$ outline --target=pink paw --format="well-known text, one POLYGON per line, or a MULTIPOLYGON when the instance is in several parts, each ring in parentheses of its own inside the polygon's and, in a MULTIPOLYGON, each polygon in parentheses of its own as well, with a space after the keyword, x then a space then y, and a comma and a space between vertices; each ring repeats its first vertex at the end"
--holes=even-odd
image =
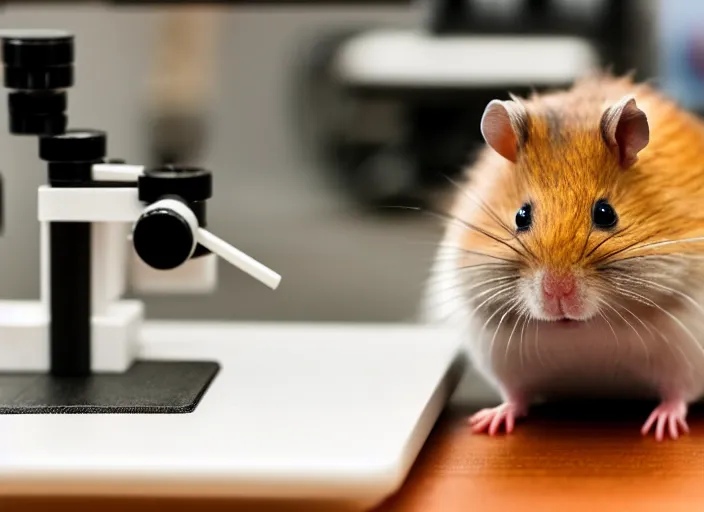
POLYGON ((508 435, 513 431, 516 419, 526 414, 525 408, 515 403, 504 403, 496 407, 481 410, 470 417, 468 421, 471 426, 474 433, 479 433, 487 431, 489 435, 493 436, 497 434, 502 425, 505 425, 505 430, 508 435))
POLYGON ((687 433, 690 431, 686 421, 687 409, 687 404, 683 401, 678 401, 670 401, 664 402, 655 408, 643 426, 641 430, 642 435, 647 435, 655 424, 655 437, 657 441, 663 441, 666 427, 672 439, 677 439, 682 432, 687 433))

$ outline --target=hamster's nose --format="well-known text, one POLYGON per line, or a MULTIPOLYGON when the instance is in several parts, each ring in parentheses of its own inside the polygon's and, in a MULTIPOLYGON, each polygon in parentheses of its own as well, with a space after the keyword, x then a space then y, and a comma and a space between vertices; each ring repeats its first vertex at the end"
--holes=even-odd
POLYGON ((558 272, 550 270, 547 270, 544 274, 542 282, 543 291, 545 295, 551 298, 564 298, 568 297, 574 293, 576 286, 576 280, 574 274, 571 272, 558 272))

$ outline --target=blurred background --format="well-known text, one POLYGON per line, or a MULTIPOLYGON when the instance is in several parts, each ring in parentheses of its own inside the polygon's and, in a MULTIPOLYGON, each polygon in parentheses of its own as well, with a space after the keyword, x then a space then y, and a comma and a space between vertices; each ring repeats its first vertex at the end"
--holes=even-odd
MULTIPOLYGON (((354 1, 175 3, 163 2, 37 2, 0 2, 0 28, 53 28, 69 30, 76 34, 76 84, 69 94, 69 125, 107 130, 111 156, 135 163, 189 162, 213 170, 216 187, 208 212, 210 230, 282 274, 282 286, 274 293, 227 264, 220 265, 220 290, 210 296, 146 297, 150 317, 177 318, 303 321, 414 322, 423 286, 442 227, 434 216, 387 206, 414 206, 440 210, 454 191, 445 177, 455 177, 470 163, 480 142, 479 117, 489 99, 565 85, 591 68, 609 66, 617 72, 635 70, 638 78, 655 81, 697 112, 704 106, 703 3, 696 0, 612 0, 354 1)), ((47 179, 36 153, 36 141, 9 136, 6 128, 0 132, 0 169, 5 179, 4 232, 0 240, 0 298, 38 298, 39 235, 36 220, 36 188, 47 179)), ((8 119, 4 100, 0 106, 0 119, 8 119)))

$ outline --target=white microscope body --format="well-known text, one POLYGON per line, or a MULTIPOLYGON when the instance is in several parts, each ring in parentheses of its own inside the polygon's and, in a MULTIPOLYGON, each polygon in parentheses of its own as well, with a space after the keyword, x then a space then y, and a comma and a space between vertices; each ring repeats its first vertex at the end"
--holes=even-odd
POLYGON ((273 289, 279 285, 280 276, 199 226, 194 214, 185 204, 174 199, 163 199, 146 206, 138 198, 138 188, 134 186, 144 170, 144 166, 120 164, 94 164, 92 168, 94 182, 126 183, 124 187, 114 186, 82 188, 41 186, 38 192, 38 219, 40 223, 41 273, 40 301, 0 301, 0 372, 48 372, 50 368, 49 334, 51 289, 50 250, 65 250, 61 247, 50 248, 49 222, 91 222, 91 372, 124 372, 132 365, 137 354, 140 327, 144 319, 143 301, 125 299, 124 295, 130 290, 139 293, 210 293, 217 285, 217 261, 218 255, 273 289), (211 253, 189 259, 177 267, 169 270, 160 270, 149 266, 138 256, 132 241, 133 228, 140 218, 157 209, 169 210, 187 221, 194 235, 193 250, 198 242, 211 253))

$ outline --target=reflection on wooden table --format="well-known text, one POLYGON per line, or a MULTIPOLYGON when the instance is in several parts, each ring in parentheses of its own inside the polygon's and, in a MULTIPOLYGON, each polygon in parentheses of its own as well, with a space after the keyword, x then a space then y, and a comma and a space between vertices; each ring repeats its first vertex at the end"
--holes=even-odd
MULTIPOLYGON (((472 435, 465 424, 465 418, 473 409, 451 409, 442 416, 403 488, 374 512, 437 512, 560 511, 619 512, 633 510, 641 512, 666 510, 670 512, 704 509, 704 415, 700 409, 693 409, 689 418, 691 434, 676 441, 657 443, 654 439, 641 437, 639 429, 653 404, 601 403, 543 407, 532 411, 511 436, 494 438, 472 435)), ((54 500, 28 497, 0 501, 2 512, 23 510, 76 512, 86 510, 144 512, 154 510, 157 505, 166 511, 291 512, 345 512, 349 510, 338 504, 235 502, 225 500, 81 499, 54 500)))

